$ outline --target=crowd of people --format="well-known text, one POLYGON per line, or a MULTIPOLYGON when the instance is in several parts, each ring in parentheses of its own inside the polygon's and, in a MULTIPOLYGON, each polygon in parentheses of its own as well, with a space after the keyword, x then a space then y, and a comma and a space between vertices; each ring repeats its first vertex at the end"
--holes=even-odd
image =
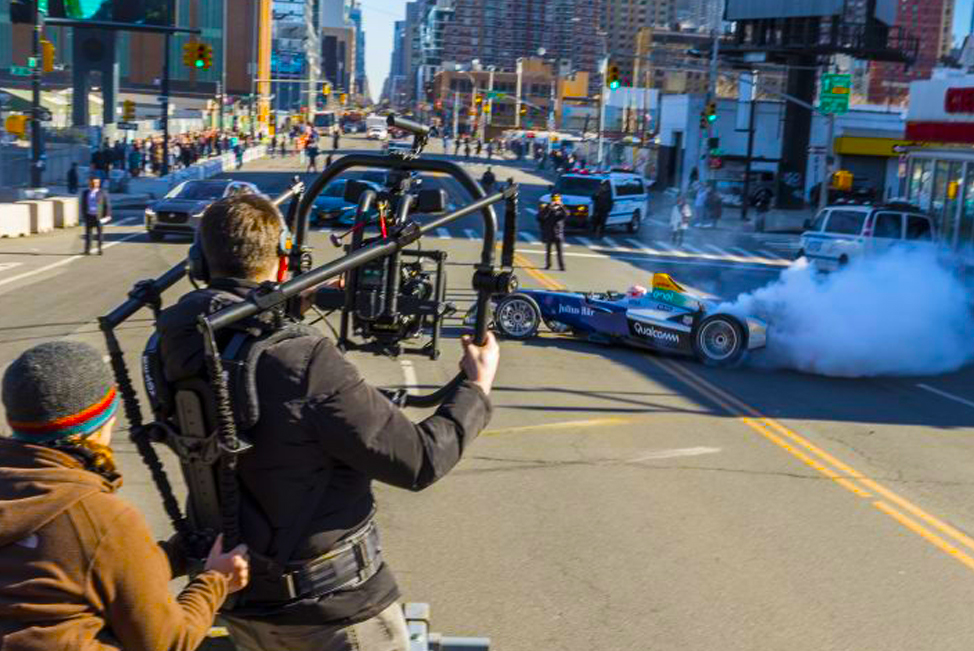
MULTIPOLYGON (((146 175, 158 175, 162 172, 164 157, 164 143, 162 135, 128 141, 117 140, 113 143, 106 139, 101 147, 92 150, 89 164, 92 174, 106 180, 112 170, 121 170, 135 177, 146 175)), ((190 132, 171 136, 169 144, 169 171, 186 168, 204 159, 233 152, 237 158, 237 164, 242 166, 244 150, 257 144, 252 136, 234 131, 213 130, 190 132)), ((72 180, 69 172, 68 186, 70 191, 77 191, 77 179, 72 180)))

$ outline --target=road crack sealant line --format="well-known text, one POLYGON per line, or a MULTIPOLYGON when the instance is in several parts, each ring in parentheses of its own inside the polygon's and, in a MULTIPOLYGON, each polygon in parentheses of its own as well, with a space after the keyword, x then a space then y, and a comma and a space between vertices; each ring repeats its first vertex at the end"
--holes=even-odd
MULTIPOLYGON (((759 411, 672 360, 649 356, 651 363, 695 390, 748 427, 829 479, 858 497, 869 500, 876 509, 974 571, 974 539, 850 466, 775 420, 764 416, 759 411)), ((550 289, 563 290, 564 286, 528 263, 521 256, 519 262, 531 276, 550 289)))

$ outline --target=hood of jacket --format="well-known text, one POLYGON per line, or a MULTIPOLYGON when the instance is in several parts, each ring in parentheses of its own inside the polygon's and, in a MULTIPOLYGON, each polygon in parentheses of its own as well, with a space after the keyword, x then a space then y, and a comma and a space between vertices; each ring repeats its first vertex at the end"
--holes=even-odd
POLYGON ((0 439, 0 547, 25 540, 81 500, 96 492, 114 492, 121 484, 121 480, 110 481, 98 474, 85 469, 81 461, 70 454, 51 448, 8 439, 0 439))

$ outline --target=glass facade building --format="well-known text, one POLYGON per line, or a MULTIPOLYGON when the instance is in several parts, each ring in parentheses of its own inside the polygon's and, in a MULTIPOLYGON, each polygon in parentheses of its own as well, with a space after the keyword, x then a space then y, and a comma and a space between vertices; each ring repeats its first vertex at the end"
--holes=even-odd
POLYGON ((911 202, 934 217, 941 241, 952 248, 974 250, 974 149, 927 149, 911 151, 907 157, 906 184, 907 197, 911 202))

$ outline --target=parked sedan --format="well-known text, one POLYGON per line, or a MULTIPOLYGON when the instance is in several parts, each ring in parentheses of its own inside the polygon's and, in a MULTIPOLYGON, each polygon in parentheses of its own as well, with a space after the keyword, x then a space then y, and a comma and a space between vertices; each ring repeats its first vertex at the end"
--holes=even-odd
POLYGON ((183 182, 174 188, 160 200, 149 205, 144 211, 144 223, 150 239, 154 241, 162 241, 167 234, 193 235, 206 209, 214 202, 233 193, 244 192, 260 193, 259 189, 251 183, 226 179, 213 179, 211 180, 192 180, 183 182))

